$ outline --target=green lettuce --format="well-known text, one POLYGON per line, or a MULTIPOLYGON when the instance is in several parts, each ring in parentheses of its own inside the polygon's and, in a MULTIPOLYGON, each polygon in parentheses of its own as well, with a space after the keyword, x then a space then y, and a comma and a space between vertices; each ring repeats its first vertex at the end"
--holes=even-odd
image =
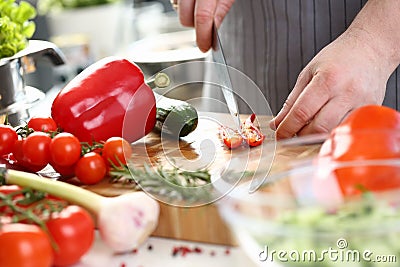
POLYGON ((9 57, 15 54, 26 47, 28 43, 28 39, 32 37, 36 29, 35 24, 31 19, 35 18, 36 14, 36 9, 30 4, 28 2, 22 1, 18 4, 13 0, 1 0, 0 3, 0 58, 9 57))

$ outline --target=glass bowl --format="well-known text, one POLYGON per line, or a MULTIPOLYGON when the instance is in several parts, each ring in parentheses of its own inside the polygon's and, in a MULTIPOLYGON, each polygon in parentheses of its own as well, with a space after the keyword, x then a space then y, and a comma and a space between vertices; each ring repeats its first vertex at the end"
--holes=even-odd
MULTIPOLYGON (((358 192, 348 194, 343 185, 347 181, 364 177, 369 173, 375 175, 379 172, 384 176, 389 176, 396 180, 400 173, 400 158, 359 160, 336 162, 326 158, 317 157, 315 152, 305 157, 285 162, 280 168, 275 168, 256 192, 250 194, 248 189, 251 181, 246 181, 238 185, 232 192, 217 203, 221 215, 234 234, 239 244, 257 266, 399 266, 400 257, 400 187, 376 191, 367 190, 357 184, 358 192), (357 174, 361 177, 350 176, 357 174)), ((294 148, 305 144, 300 137, 295 142, 277 143, 277 154, 282 144, 294 148)), ((321 141, 320 137, 315 143, 308 139, 308 145, 314 145, 321 141)))

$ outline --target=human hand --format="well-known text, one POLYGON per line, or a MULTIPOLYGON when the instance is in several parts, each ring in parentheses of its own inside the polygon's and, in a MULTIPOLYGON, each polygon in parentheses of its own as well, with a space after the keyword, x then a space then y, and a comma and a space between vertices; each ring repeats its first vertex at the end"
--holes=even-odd
POLYGON ((280 112, 270 123, 271 128, 276 129, 276 137, 279 139, 308 134, 330 132, 351 111, 360 106, 368 104, 382 104, 388 79, 395 67, 389 64, 368 42, 362 35, 355 32, 347 31, 337 39, 319 52, 301 72, 293 89, 280 112))
POLYGON ((214 20, 218 28, 233 4, 235 0, 174 0, 177 4, 177 10, 181 24, 188 27, 195 27, 197 44, 200 50, 204 52, 208 51, 210 49, 212 42, 212 32, 214 20))

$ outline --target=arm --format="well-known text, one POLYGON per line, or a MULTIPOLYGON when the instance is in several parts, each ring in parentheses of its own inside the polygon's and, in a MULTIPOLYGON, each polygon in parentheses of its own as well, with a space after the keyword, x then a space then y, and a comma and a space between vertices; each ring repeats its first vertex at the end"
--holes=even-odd
POLYGON ((369 0, 346 31, 334 41, 318 53, 302 71, 283 108, 271 122, 271 128, 277 127, 277 138, 285 138, 300 135, 319 132, 328 132, 333 128, 352 110, 360 106, 368 104, 382 104, 388 79, 400 62, 400 0, 369 0))
POLYGON ((196 37, 198 46, 204 53, 210 49, 212 41, 212 30, 214 19, 218 27, 221 24, 223 19, 230 9, 234 2, 234 0, 177 0, 178 6, 177 10, 179 15, 180 22, 184 26, 191 27, 195 27, 196 33, 196 37))

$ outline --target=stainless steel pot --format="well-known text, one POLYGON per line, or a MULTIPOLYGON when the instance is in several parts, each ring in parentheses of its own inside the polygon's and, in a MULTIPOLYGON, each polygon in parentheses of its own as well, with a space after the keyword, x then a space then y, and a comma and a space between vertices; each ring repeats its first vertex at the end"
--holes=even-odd
MULTIPOLYGON (((132 61, 136 63, 143 71, 146 78, 153 76, 158 72, 166 68, 182 63, 205 60, 208 54, 202 52, 197 48, 195 40, 195 34, 194 30, 185 30, 176 32, 166 33, 146 38, 138 41, 129 46, 126 52, 126 56, 132 61)), ((165 96, 177 99, 186 100, 193 99, 202 96, 203 83, 192 83, 177 87, 165 94, 165 96)), ((179 73, 178 80, 198 80, 198 77, 204 74, 204 68, 200 64, 179 73)), ((162 89, 157 91, 160 95, 165 93, 162 89)))
POLYGON ((35 71, 35 59, 45 56, 49 58, 54 65, 61 65, 65 63, 64 55, 62 53, 54 44, 46 41, 35 40, 31 40, 26 48, 11 57, 0 59, 0 123, 4 123, 6 116, 9 123, 14 126, 21 124, 21 120, 27 119, 29 115, 28 109, 39 100, 41 94, 38 93, 39 90, 25 85, 24 74, 35 71), (31 97, 33 93, 35 96, 31 97))

